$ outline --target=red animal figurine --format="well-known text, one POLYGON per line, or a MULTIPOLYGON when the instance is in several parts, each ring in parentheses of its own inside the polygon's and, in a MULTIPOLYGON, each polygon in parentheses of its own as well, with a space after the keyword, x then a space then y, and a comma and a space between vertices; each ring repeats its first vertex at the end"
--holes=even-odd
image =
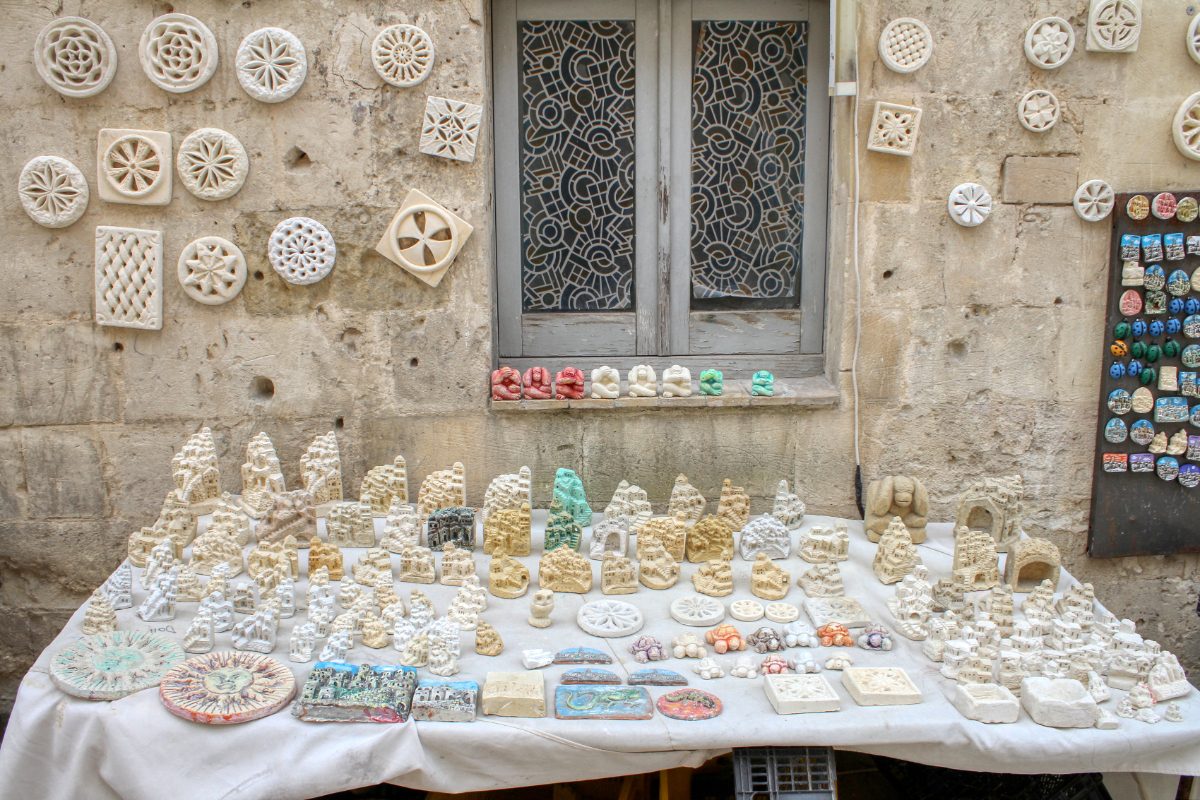
POLYGON ((567 366, 556 374, 554 382, 555 399, 581 399, 584 395, 584 374, 579 368, 567 366))
POLYGON ((522 395, 521 375, 514 367, 502 366, 491 373, 491 395, 493 400, 520 400, 522 395))
POLYGON ((552 395, 550 373, 544 367, 531 367, 525 371, 523 378, 523 393, 525 398, 538 400, 551 399, 552 395))

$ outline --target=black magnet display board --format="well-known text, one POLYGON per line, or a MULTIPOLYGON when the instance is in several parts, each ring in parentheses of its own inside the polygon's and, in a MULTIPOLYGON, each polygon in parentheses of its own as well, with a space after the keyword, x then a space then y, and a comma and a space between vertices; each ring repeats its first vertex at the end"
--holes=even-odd
POLYGON ((1200 198, 1199 191, 1173 193, 1183 210, 1165 221, 1154 212, 1139 220, 1136 209, 1131 217, 1130 202, 1147 204, 1165 217, 1172 197, 1152 192, 1116 195, 1112 219, 1106 313, 1103 353, 1088 551, 1090 556, 1103 557, 1200 552, 1200 479, 1200 398, 1195 379, 1200 367, 1186 365, 1200 360, 1200 223, 1192 203, 1200 198), (1161 453, 1163 432, 1178 450, 1183 430, 1189 438, 1190 448, 1179 454, 1161 453), (1161 380, 1172 367, 1177 373, 1175 388, 1161 380), (1153 407, 1145 412, 1146 392, 1134 395, 1143 385, 1153 397, 1153 407), (1129 395, 1131 407, 1126 410, 1121 390, 1129 395), (1145 380, 1147 368, 1155 371, 1153 380, 1145 380), (1179 269, 1190 278, 1185 287, 1179 269), (1150 440, 1150 425, 1159 441, 1150 440), (1178 235, 1183 237, 1181 258, 1178 235), (1129 331, 1117 327, 1124 321, 1129 331), (1139 286, 1139 270, 1145 271, 1139 286))

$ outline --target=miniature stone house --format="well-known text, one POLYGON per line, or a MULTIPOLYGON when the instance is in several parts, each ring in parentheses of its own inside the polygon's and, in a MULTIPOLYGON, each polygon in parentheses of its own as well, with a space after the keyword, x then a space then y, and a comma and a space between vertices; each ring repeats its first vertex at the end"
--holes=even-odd
POLYGON ((1057 585, 1061 569, 1061 560, 1058 549, 1052 542, 1044 539, 1027 538, 1018 540, 1013 544, 1005 562, 1004 573, 1004 581, 1015 592, 1031 592, 1045 580, 1050 580, 1052 585, 1057 585))
POLYGON ((971 484, 960 498, 956 514, 955 528, 965 527, 971 531, 986 531, 996 543, 996 552, 1005 553, 1020 534, 1023 483, 1020 476, 1010 476, 1005 478, 987 478, 971 484))

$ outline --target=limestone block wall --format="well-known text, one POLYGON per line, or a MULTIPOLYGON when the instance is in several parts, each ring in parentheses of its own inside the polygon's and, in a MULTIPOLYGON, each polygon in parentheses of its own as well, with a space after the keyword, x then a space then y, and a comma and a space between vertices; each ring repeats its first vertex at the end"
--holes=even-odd
MULTIPOLYGON (((417 152, 421 112, 428 94, 482 103, 489 123, 488 8, 481 0, 433 0, 418 4, 320 0, 298 7, 282 0, 194 1, 186 5, 67 0, 56 13, 86 16, 102 25, 118 46, 119 70, 110 88, 89 100, 63 99, 36 77, 31 44, 53 9, 11 3, 0 36, 1 135, 0 247, 0 454, 0 712, 9 706, 23 672, 71 612, 121 559, 128 532, 152 521, 169 483, 169 458, 189 433, 206 423, 216 436, 226 488, 235 492, 245 444, 260 429, 271 434, 292 483, 308 440, 331 429, 340 437, 347 490, 355 492, 367 469, 404 453, 413 482, 456 459, 466 464, 469 502, 481 503, 488 478, 530 464, 542 503, 557 466, 579 469, 595 503, 604 505, 620 478, 636 480, 661 504, 681 470, 712 499, 726 475, 749 488, 756 512, 765 510, 780 476, 794 480, 812 512, 854 515, 849 369, 856 295, 848 247, 852 100, 837 99, 829 296, 830 375, 843 394, 836 409, 494 414, 488 408, 486 375, 492 364, 494 273, 491 134, 485 132, 473 165, 429 157, 417 152), (120 126, 169 131, 176 142, 203 125, 228 129, 246 145, 251 163, 247 186, 231 200, 206 204, 177 186, 170 206, 150 208, 102 203, 95 192, 96 130, 120 126), (165 323, 161 333, 95 327, 92 321, 93 231, 100 224, 157 228, 164 235, 165 323), (409 188, 421 188, 477 228, 442 285, 432 290, 373 252, 375 243, 409 188), (170 95, 151 84, 137 64, 136 43, 148 21, 171 9, 204 19, 219 40, 221 63, 210 83, 190 94, 170 95), (266 24, 290 28, 308 47, 309 79, 295 97, 279 106, 257 103, 241 90, 230 66, 242 36, 266 24), (66 156, 92 184, 92 204, 79 223, 58 232, 35 226, 20 209, 14 186, 23 163, 41 153, 66 156), (172 274, 184 244, 206 233, 229 237, 245 252, 251 275, 240 297, 210 308, 187 299, 172 274), (266 262, 266 240, 277 221, 299 213, 320 220, 338 239, 338 262, 331 276, 313 287, 288 287, 266 262), (369 65, 368 47, 376 31, 404 13, 429 31, 437 46, 437 66, 426 83, 407 91, 384 85, 369 65)), ((1109 227, 1080 222, 1069 205, 1077 183, 1100 176, 1119 190, 1200 188, 1200 165, 1181 158, 1170 140, 1169 119, 1200 77, 1184 50, 1185 6, 1166 0, 1144 0, 1146 27, 1137 55, 1098 55, 1082 51, 1087 0, 990 2, 979 0, 862 0, 859 7, 860 123, 866 129, 875 99, 922 106, 922 132, 912 160, 862 152, 861 255, 863 336, 860 363, 862 457, 867 477, 894 470, 917 474, 930 489, 935 519, 951 516, 960 487, 973 477, 1020 472, 1027 482, 1026 529, 1056 541, 1074 573, 1095 583, 1099 598, 1200 668, 1196 607, 1200 562, 1196 556, 1090 560, 1085 553, 1109 227), (926 20, 937 41, 932 62, 910 77, 891 73, 876 59, 875 42, 884 21, 909 14, 926 20), (1026 63, 1020 45, 1029 23, 1052 12, 1071 19, 1080 42, 1072 61, 1046 74, 1026 63), (998 203, 980 228, 960 229, 945 214, 946 193, 965 179, 988 185, 998 203), (1030 134, 1016 122, 1016 100, 1032 87, 1051 88, 1065 105, 1063 120, 1049 134, 1030 134)))

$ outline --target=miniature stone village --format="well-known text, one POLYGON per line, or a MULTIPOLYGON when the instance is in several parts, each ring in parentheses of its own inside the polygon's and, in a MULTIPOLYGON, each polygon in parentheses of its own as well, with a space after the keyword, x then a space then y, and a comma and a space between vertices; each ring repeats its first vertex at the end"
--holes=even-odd
POLYGON ((240 496, 223 493, 213 434, 207 428, 191 437, 171 463, 173 484, 156 522, 129 535, 127 561, 94 594, 81 616, 82 638, 55 655, 51 675, 63 692, 88 699, 109 699, 159 684, 168 711, 197 722, 218 721, 210 709, 232 702, 217 696, 237 682, 202 681, 207 669, 273 675, 253 698, 240 700, 235 722, 256 719, 288 706, 301 721, 470 721, 483 714, 584 719, 711 718, 729 707, 712 691, 693 689, 652 700, 643 687, 688 685, 687 671, 714 687, 721 678, 761 679, 765 696, 778 714, 839 711, 841 704, 827 674, 838 673, 845 692, 861 707, 934 701, 887 655, 906 648, 937 664, 950 704, 968 720, 1013 724, 1024 713, 1042 726, 1116 728, 1122 719, 1143 725, 1183 719, 1178 700, 1192 690, 1176 658, 1097 605, 1091 585, 1060 582, 1060 554, 1051 542, 1021 535, 1023 483, 1016 475, 968 485, 957 507, 950 574, 933 576, 921 557, 929 516, 926 489, 915 476, 886 476, 870 483, 861 546, 873 546, 871 573, 892 592, 884 607, 869 611, 842 570, 854 543, 846 521, 804 526, 804 502, 781 480, 769 513, 752 517, 747 492, 725 479, 712 514, 702 493, 680 474, 661 516, 641 487, 621 480, 601 519, 592 512, 581 477, 571 469, 558 469, 537 556, 529 467, 491 480, 480 515, 467 504, 465 467, 460 462, 427 475, 411 497, 404 457, 368 471, 357 499, 346 499, 337 440, 333 433, 318 437, 301 460, 302 488, 287 490, 274 445, 261 432, 247 443, 240 496), (555 636, 582 643, 553 650, 523 644, 536 631, 559 625, 556 597, 581 596, 574 632, 555 636), (464 636, 474 639, 474 653, 489 659, 517 647, 527 671, 487 670, 473 679, 459 676, 464 636), (140 633, 118 622, 118 611, 132 610, 140 622, 171 622, 187 607, 195 608, 178 641, 159 633, 140 633), (694 591, 668 603, 678 634, 665 640, 640 632, 648 619, 668 617, 667 604, 652 597, 682 581, 694 591), (607 666, 627 656, 634 662, 692 661, 691 669, 640 669, 623 678, 607 666), (281 649, 294 665, 317 661, 297 690, 287 667, 269 657, 281 649), (571 664, 547 706, 543 667, 571 664), (453 598, 441 616, 421 585, 452 586, 453 598), (95 656, 131 646, 146 656, 137 666, 95 656), (515 603, 516 626, 483 618, 502 603, 515 603), (584 645, 616 638, 631 642, 613 651, 584 645), (376 655, 365 664, 349 660, 357 645, 376 655), (785 601, 795 584, 804 598, 796 604, 785 601), (247 661, 270 660, 275 673, 247 661), (413 584, 405 601, 396 584, 413 584))

